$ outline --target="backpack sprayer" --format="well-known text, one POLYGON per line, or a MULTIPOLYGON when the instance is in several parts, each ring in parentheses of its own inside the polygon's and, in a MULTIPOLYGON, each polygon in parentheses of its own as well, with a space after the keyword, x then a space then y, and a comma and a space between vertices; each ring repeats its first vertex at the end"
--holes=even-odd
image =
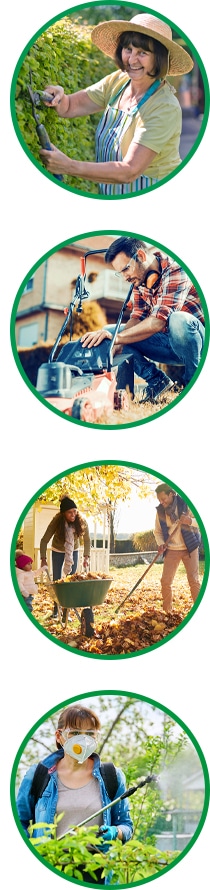
MULTIPOLYGON (((48 103, 52 102, 53 96, 45 91, 33 91, 32 84, 32 73, 30 69, 30 85, 28 85, 28 90, 32 105, 32 112, 33 116, 36 126, 36 132, 40 143, 43 149, 50 151, 52 151, 51 143, 47 132, 44 126, 40 121, 39 116, 36 111, 36 107, 40 105, 40 100, 48 103)), ((59 174, 53 174, 54 178, 60 181, 63 181, 63 176, 59 174)))
MULTIPOLYGON (((153 774, 146 776, 146 778, 142 778, 140 782, 124 792, 120 796, 116 797, 102 808, 95 812, 90 816, 80 822, 75 828, 80 828, 84 826, 97 817, 102 814, 110 808, 111 808, 122 800, 133 795, 138 789, 143 787, 148 784, 153 783, 158 783, 159 777, 153 774)), ((74 834, 75 830, 73 829, 64 834, 60 836, 59 840, 65 837, 69 834, 74 834)), ((99 829, 96 835, 96 837, 102 836, 103 832, 99 829)))

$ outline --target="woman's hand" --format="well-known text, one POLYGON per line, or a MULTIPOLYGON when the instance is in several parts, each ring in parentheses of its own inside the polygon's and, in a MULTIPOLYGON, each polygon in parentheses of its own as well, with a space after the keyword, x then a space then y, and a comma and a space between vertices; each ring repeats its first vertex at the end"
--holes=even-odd
POLYGON ((58 149, 51 143, 52 147, 51 151, 43 149, 40 150, 40 155, 42 159, 44 164, 49 172, 53 174, 64 174, 68 175, 71 171, 70 172, 70 167, 71 159, 58 149))
POLYGON ((87 332, 81 337, 81 341, 83 348, 88 347, 98 346, 105 339, 113 340, 112 339, 112 335, 110 332, 103 329, 100 329, 100 330, 92 332, 87 332))
POLYGON ((64 88, 58 85, 51 85, 51 84, 46 86, 45 91, 47 93, 53 96, 52 101, 49 102, 45 101, 44 102, 45 105, 51 107, 57 107, 61 102, 64 97, 64 88))
POLYGON ((47 567, 48 563, 47 565, 47 561, 45 557, 41 558, 41 568, 47 567))
POLYGON ((100 827, 100 831, 99 834, 103 836, 104 840, 109 841, 115 840, 117 838, 118 834, 118 829, 116 826, 112 825, 110 826, 104 825, 100 827))

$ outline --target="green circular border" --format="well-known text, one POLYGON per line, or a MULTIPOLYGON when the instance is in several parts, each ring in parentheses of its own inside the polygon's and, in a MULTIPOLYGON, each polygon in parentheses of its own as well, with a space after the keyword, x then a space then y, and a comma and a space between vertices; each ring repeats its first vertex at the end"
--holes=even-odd
MULTIPOLYGON (((23 61, 27 53, 36 40, 47 28, 67 15, 88 7, 90 4, 85 3, 78 6, 65 9, 63 12, 49 20, 37 31, 26 45, 19 58, 15 68, 11 84, 10 99, 10 105, 12 120, 16 135, 21 146, 29 159, 40 172, 52 182, 65 190, 76 194, 80 196, 100 200, 115 200, 138 197, 144 194, 155 190, 169 181, 181 171, 192 157, 196 151, 203 137, 207 125, 209 113, 209 105, 208 101, 209 91, 208 78, 201 58, 194 45, 180 28, 177 28, 176 24, 169 19, 153 9, 140 5, 139 9, 157 16, 165 22, 174 30, 177 32, 191 50, 193 56, 196 60, 201 73, 203 81, 205 101, 204 114, 199 133, 195 140, 194 144, 188 153, 186 157, 180 164, 177 169, 157 183, 147 188, 145 192, 140 191, 135 193, 122 196, 110 196, 92 195, 79 189, 72 188, 65 183, 56 181, 52 174, 46 171, 34 157, 32 153, 28 148, 22 136, 17 119, 15 107, 15 98, 17 78, 23 61)), ((101 6, 100 0, 96 0, 94 6, 101 6)), ((103 6, 110 6, 110 4, 104 2, 103 6)), ((136 8, 137 4, 129 3, 136 8)), ((118 3, 115 5, 122 5, 118 3)))
POLYGON ((188 393, 196 381, 202 369, 207 355, 209 342, 209 315, 207 305, 202 291, 198 282, 187 265, 174 252, 170 251, 163 245, 159 242, 144 236, 129 231, 115 230, 110 229, 87 232, 81 235, 77 235, 60 243, 43 255, 31 268, 21 283, 15 298, 11 315, 10 328, 11 345, 14 358, 18 369, 25 383, 38 400, 48 409, 61 418, 69 423, 78 425, 82 427, 100 430, 119 430, 136 427, 152 421, 173 409, 188 393), (76 241, 89 237, 99 236, 97 235, 120 235, 141 238, 145 241, 162 250, 183 267, 199 294, 204 312, 205 324, 205 340, 201 359, 198 367, 193 377, 181 393, 174 399, 172 403, 161 410, 150 416, 127 424, 111 425, 98 424, 81 421, 65 415, 60 411, 49 404, 46 399, 39 394, 34 386, 30 382, 24 370, 20 361, 16 343, 15 332, 15 327, 17 308, 25 286, 28 280, 42 263, 54 253, 58 252, 62 248, 76 241))
POLYGON ((209 550, 207 534, 201 518, 192 502, 178 486, 171 480, 148 467, 130 462, 120 461, 101 460, 77 465, 69 469, 64 470, 51 479, 35 493, 35 494, 28 502, 21 514, 15 528, 12 540, 10 564, 13 584, 20 603, 28 618, 41 633, 54 643, 67 651, 79 656, 102 660, 110 660, 114 661, 131 658, 143 655, 158 648, 168 642, 182 630, 195 613, 203 597, 207 584, 209 573, 209 550), (78 470, 100 465, 125 466, 142 470, 149 473, 162 480, 174 488, 186 501, 197 520, 201 533, 204 546, 205 562, 204 576, 199 594, 195 602, 187 615, 177 628, 173 631, 167 637, 153 645, 135 652, 116 655, 98 655, 95 653, 90 653, 73 647, 56 639, 41 625, 29 611, 20 592, 16 577, 15 564, 15 553, 17 537, 23 521, 28 511, 40 495, 51 485, 62 477, 78 470))
MULTIPOLYGON (((22 753, 28 741, 39 726, 49 717, 55 713, 73 702, 86 698, 102 695, 122 695, 140 700, 158 708, 174 720, 184 731, 194 746, 199 757, 203 772, 205 788, 204 803, 202 813, 199 822, 192 838, 183 851, 179 854, 174 862, 169 864, 157 874, 139 881, 127 884, 119 884, 120 889, 143 885, 160 877, 165 874, 177 865, 187 854, 196 841, 204 825, 208 811, 209 797, 209 777, 207 764, 201 748, 196 738, 191 731, 181 719, 172 711, 153 699, 134 693, 117 690, 100 690, 96 692, 84 693, 79 696, 75 696, 62 702, 57 706, 51 709, 46 713, 34 724, 25 737, 19 748, 14 761, 11 774, 10 793, 11 804, 14 818, 18 829, 26 845, 39 861, 43 865, 59 877, 79 886, 84 886, 83 882, 77 881, 60 872, 40 857, 35 848, 30 843, 21 825, 17 814, 15 792, 15 783, 18 764, 22 753)), ((95 887, 99 886, 95 883, 90 883, 86 882, 86 886, 95 887)))

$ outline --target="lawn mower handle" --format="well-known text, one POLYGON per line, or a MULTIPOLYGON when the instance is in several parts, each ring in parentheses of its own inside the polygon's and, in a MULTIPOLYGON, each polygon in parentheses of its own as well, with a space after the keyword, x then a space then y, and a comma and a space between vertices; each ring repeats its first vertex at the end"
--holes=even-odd
POLYGON ((133 282, 130 287, 127 295, 125 299, 119 315, 111 343, 110 348, 107 359, 107 370, 110 372, 112 368, 113 362, 113 349, 121 323, 123 315, 130 298, 134 286, 133 282))
MULTIPOLYGON (((75 293, 70 303, 69 308, 62 326, 58 334, 55 342, 53 346, 48 359, 48 363, 53 362, 55 353, 68 324, 69 321, 72 317, 73 310, 77 302, 79 302, 79 306, 80 308, 81 301, 89 296, 89 293, 85 290, 84 286, 83 275, 79 275, 77 279, 75 289, 75 293)), ((71 334, 70 337, 71 340, 71 334)))

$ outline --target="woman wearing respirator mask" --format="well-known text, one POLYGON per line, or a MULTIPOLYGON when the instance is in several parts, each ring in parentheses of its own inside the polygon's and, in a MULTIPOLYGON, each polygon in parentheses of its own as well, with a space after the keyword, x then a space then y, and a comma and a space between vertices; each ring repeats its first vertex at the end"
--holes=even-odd
MULTIPOLYGON (((31 767, 27 772, 22 782, 18 793, 17 804, 18 814, 22 825, 27 835, 30 820, 37 823, 44 822, 49 824, 53 822, 55 815, 64 814, 58 825, 57 832, 57 839, 68 832, 69 826, 76 826, 84 819, 95 813, 108 803, 110 799, 104 779, 100 769, 100 759, 96 752, 101 723, 95 713, 87 708, 74 705, 65 709, 60 715, 57 729, 55 734, 57 751, 45 758, 42 763, 48 770, 46 791, 39 796, 35 806, 33 805, 35 792, 34 785, 37 764, 31 767)), ((124 843, 132 837, 132 826, 127 799, 125 799, 88 822, 88 827, 92 825, 99 827, 105 841, 110 841, 118 838, 124 843)), ((115 797, 120 796, 126 789, 123 770, 116 768, 117 787, 115 797)), ((40 828, 34 831, 34 837, 43 835, 44 830, 40 828)), ((84 872, 83 881, 92 881, 91 876, 84 872)), ((105 883, 101 876, 97 873, 97 883, 105 883)))

